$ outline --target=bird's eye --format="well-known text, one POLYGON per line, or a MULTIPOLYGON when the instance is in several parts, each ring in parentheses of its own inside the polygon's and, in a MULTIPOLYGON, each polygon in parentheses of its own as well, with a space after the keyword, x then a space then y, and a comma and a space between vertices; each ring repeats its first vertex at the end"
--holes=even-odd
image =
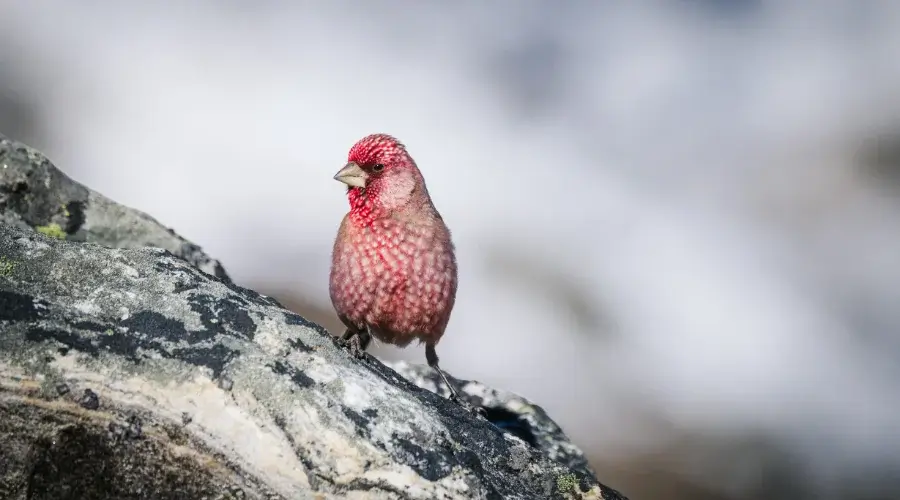
POLYGON ((379 163, 380 164, 375 164, 373 167, 373 171, 378 172, 382 171, 384 169, 384 165, 379 163))

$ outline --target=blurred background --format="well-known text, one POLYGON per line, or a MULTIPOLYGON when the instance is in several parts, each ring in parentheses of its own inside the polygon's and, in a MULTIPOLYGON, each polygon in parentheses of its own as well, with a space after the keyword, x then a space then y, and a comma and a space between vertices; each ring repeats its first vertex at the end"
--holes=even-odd
MULTIPOLYGON (((453 231, 461 270, 458 302, 439 354, 451 374, 517 392, 543 405, 588 454, 601 480, 635 499, 893 499, 900 484, 900 303, 900 2, 855 0, 485 1, 226 1, 2 0, 0 9, 0 132, 38 147, 73 178, 118 201, 146 211, 220 259, 236 282, 268 294, 340 334, 326 291, 331 244, 347 205, 343 186, 332 179, 352 144, 367 133, 386 132, 399 137, 419 163, 437 206, 453 231)), ((423 348, 375 348, 377 356, 425 363, 423 348)))

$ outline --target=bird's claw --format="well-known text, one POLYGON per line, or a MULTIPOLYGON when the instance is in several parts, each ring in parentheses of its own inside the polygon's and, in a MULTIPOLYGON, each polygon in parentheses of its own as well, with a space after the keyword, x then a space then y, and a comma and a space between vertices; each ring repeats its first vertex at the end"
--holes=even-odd
POLYGON ((473 405, 454 394, 451 394, 448 398, 450 401, 455 403, 462 407, 466 411, 473 414, 477 417, 479 416, 486 418, 487 414, 486 410, 482 406, 473 405))
POLYGON ((348 350, 351 355, 357 359, 361 359, 365 358, 366 351, 362 346, 362 342, 358 335, 354 335, 348 338, 344 337, 338 337, 335 339, 338 345, 342 348, 348 350))
POLYGON ((350 354, 356 358, 359 359, 364 359, 366 353, 356 345, 351 344, 350 349, 350 354))
POLYGON ((477 417, 481 417, 482 418, 487 419, 487 414, 486 410, 482 407, 480 406, 470 406, 468 409, 469 412, 473 414, 477 417))
POLYGON ((348 347, 351 355, 358 359, 364 359, 366 354, 364 349, 362 349, 360 340, 358 336, 354 336, 354 337, 350 339, 348 347))

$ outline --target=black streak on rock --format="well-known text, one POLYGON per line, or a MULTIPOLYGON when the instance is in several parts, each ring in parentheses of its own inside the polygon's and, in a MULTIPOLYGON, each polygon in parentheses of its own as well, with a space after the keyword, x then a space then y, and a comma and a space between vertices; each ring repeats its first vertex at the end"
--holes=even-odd
MULTIPOLYGON (((283 416, 275 414, 273 420, 275 426, 283 432, 283 436, 288 440, 295 455, 298 459, 308 471, 314 471, 316 468, 313 462, 307 454, 307 450, 303 447, 297 445, 292 432, 287 426, 283 416)), ((323 482, 334 484, 332 480, 326 476, 319 474, 313 473, 308 475, 308 480, 311 488, 314 492, 320 490, 323 482)))
POLYGON ((0 320, 15 321, 31 321, 40 318, 41 314, 35 306, 35 300, 30 296, 8 291, 0 291, 0 320))
POLYGON ((276 362, 266 365, 275 373, 288 376, 298 387, 305 388, 311 387, 316 384, 314 380, 301 371, 293 367, 286 365, 280 361, 274 361, 276 362))
POLYGON ((185 342, 189 344, 197 344, 212 339, 216 333, 212 331, 188 331, 185 327, 183 322, 165 316, 159 313, 151 311, 141 311, 132 315, 127 319, 118 324, 136 333, 140 333, 151 339, 157 338, 173 342, 185 342))
POLYGON ((408 498, 407 492, 402 489, 392 485, 388 482, 383 480, 374 481, 362 478, 356 478, 347 483, 347 489, 355 492, 362 491, 375 491, 379 492, 392 493, 399 498, 408 498))
POLYGON ((94 322, 90 321, 77 321, 72 324, 73 327, 78 329, 91 331, 94 332, 101 332, 106 331, 107 327, 99 323, 94 322))
MULTIPOLYGON (((462 449, 454 452, 454 456, 458 463, 479 473, 479 474, 483 474, 484 470, 479 457, 476 453, 468 449, 462 449)), ((508 454, 503 456, 509 456, 508 454)))
POLYGON ((369 428, 370 420, 352 409, 347 407, 342 407, 342 413, 355 424, 357 435, 366 439, 369 439, 371 434, 369 428))
MULTIPOLYGON (((176 274, 185 273, 190 274, 193 278, 197 279, 197 274, 190 271, 193 269, 186 266, 179 266, 172 261, 165 259, 161 259, 154 263, 155 269, 166 274, 176 274)), ((167 249, 163 254, 165 255, 175 257, 167 249)))
POLYGON ((32 342, 44 342, 52 339, 64 344, 69 348, 96 357, 99 353, 99 348, 88 339, 78 335, 62 330, 33 327, 28 329, 25 334, 25 340, 32 342))
POLYGON ((289 312, 284 312, 284 320, 286 324, 303 326, 314 330, 324 336, 330 337, 334 340, 337 339, 326 331, 322 326, 312 322, 295 313, 289 312))
MULTIPOLYGON (((245 306, 252 302, 256 305, 282 307, 274 298, 264 296, 253 290, 245 288, 235 284, 226 276, 223 267, 221 270, 222 275, 220 277, 217 264, 215 272, 217 281, 235 293, 229 297, 232 300, 238 301, 241 305, 245 306)), ((156 269, 168 273, 166 274, 182 275, 187 274, 194 280, 199 282, 210 278, 209 276, 193 266, 181 265, 175 261, 167 261, 161 260, 155 264, 156 269)), ((179 259, 181 262, 185 259, 179 259)))
POLYGON ((173 350, 172 355, 173 357, 197 366, 205 366, 211 370, 214 378, 219 376, 222 372, 227 364, 238 355, 237 351, 228 348, 221 344, 215 344, 210 347, 201 347, 181 348, 173 350))
POLYGON ((251 341, 254 338, 257 328, 255 323, 250 316, 248 312, 240 307, 234 301, 224 300, 219 303, 222 307, 219 313, 220 321, 224 321, 243 337, 251 341))
POLYGON ((233 299, 218 299, 205 294, 195 293, 190 296, 188 301, 192 310, 199 314, 201 322, 207 330, 209 335, 222 334, 229 334, 225 327, 226 325, 232 329, 241 336, 251 341, 256 334, 256 325, 245 309, 233 299))
POLYGON ((291 325, 309 326, 313 324, 301 316, 297 314, 289 312, 286 312, 283 314, 285 323, 291 325))
POLYGON ((309 377, 301 371, 295 369, 295 372, 291 375, 291 379, 298 387, 305 388, 311 387, 315 384, 315 380, 309 377))
POLYGON ((137 347, 134 340, 123 334, 107 329, 103 329, 101 325, 88 322, 81 322, 82 328, 99 334, 93 339, 79 334, 57 329, 45 329, 37 327, 30 328, 25 335, 26 340, 34 342, 40 342, 52 339, 57 341, 69 348, 95 357, 99 355, 101 350, 106 350, 127 358, 137 363, 141 362, 137 354, 137 347), (99 332, 95 328, 99 328, 99 332))
POLYGON ((291 347, 295 350, 299 352, 312 352, 312 349, 307 346, 301 341, 298 339, 288 339, 287 341, 291 347))
POLYGON ((197 282, 190 282, 186 280, 177 280, 173 292, 173 293, 177 293, 176 294, 191 290, 197 289, 199 286, 197 282))
POLYGON ((210 332, 195 333, 185 330, 182 323, 154 312, 140 312, 119 323, 147 336, 143 338, 132 333, 125 334, 92 322, 79 322, 80 327, 98 334, 92 339, 85 336, 58 329, 48 329, 33 327, 26 332, 25 338, 35 343, 53 339, 72 349, 96 357, 103 349, 125 357, 139 364, 138 348, 155 351, 167 359, 175 358, 193 365, 207 367, 212 371, 213 377, 217 377, 228 363, 238 355, 237 351, 228 348, 221 344, 203 345, 202 342, 212 337, 210 332), (172 342, 187 341, 191 347, 173 349, 170 353, 155 338, 161 338, 172 342))
POLYGON ((403 450, 409 460, 404 460, 413 470, 423 478, 430 481, 438 481, 451 473, 451 464, 447 462, 447 456, 437 451, 427 450, 407 439, 400 438, 395 434, 392 435, 393 441, 393 445, 397 448, 403 450))

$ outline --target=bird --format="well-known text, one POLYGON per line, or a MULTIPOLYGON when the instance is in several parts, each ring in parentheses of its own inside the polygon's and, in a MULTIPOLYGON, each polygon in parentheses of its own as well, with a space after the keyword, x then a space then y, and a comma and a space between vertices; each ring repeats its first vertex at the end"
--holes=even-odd
POLYGON ((430 197, 423 175, 404 144, 391 134, 377 133, 362 137, 350 148, 345 165, 334 175, 334 179, 345 184, 349 210, 342 219, 334 242, 329 280, 329 292, 333 307, 346 329, 339 342, 356 357, 362 358, 372 338, 403 349, 414 341, 425 344, 426 361, 440 376, 449 389, 449 399, 471 410, 471 406, 459 399, 458 393, 440 367, 436 347, 445 332, 455 303, 458 286, 457 261, 450 231, 430 197))

